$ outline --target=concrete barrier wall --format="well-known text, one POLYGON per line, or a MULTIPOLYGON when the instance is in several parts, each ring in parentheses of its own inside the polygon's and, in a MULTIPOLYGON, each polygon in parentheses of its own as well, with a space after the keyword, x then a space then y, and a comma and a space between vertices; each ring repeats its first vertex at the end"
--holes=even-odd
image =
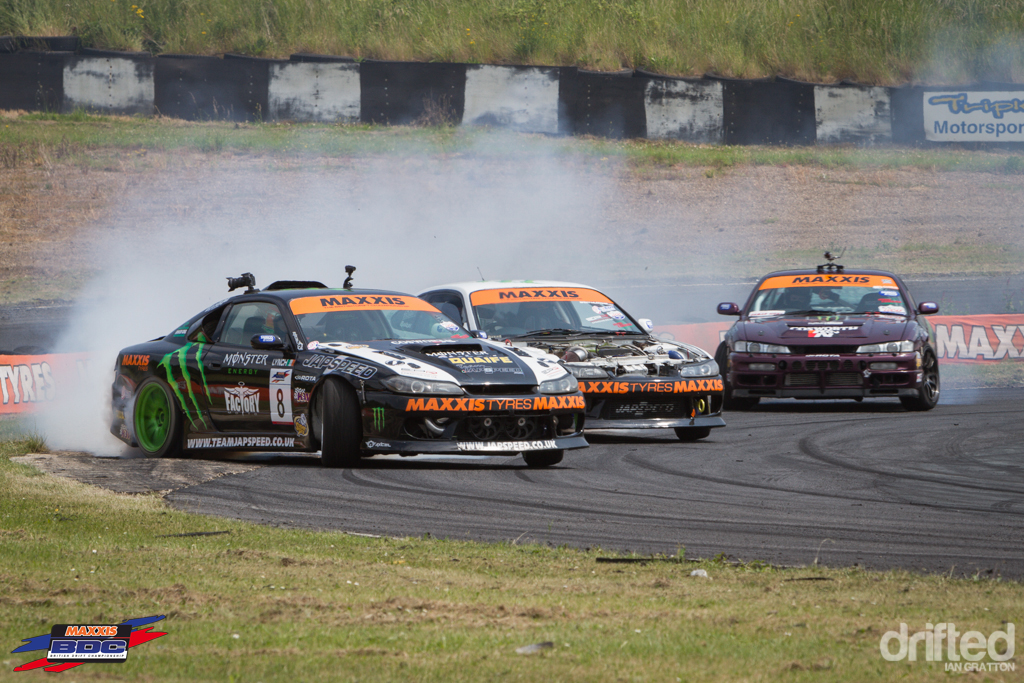
POLYGON ((82 109, 99 113, 156 114, 194 120, 329 122, 365 122, 396 125, 423 122, 495 127, 530 133, 678 140, 706 144, 771 145, 847 144, 865 145, 1024 144, 1024 84, 982 83, 945 88, 913 86, 894 88, 846 83, 827 85, 776 79, 673 78, 642 71, 592 72, 570 67, 507 66, 373 61, 321 55, 294 55, 288 60, 269 60, 227 55, 223 58, 96 51, 61 52, 35 48, 76 47, 76 38, 0 38, 0 109, 67 112, 82 109))

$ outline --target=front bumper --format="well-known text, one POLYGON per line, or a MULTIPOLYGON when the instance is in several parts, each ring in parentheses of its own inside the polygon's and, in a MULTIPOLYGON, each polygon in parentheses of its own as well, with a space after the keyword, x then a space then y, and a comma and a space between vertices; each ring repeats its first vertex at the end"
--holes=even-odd
POLYGON ((730 353, 728 375, 733 397, 768 397, 813 399, 918 396, 922 380, 919 354, 915 352, 898 354, 858 354, 778 355, 739 353, 730 353))
POLYGON ((469 395, 457 397, 420 397, 377 392, 366 392, 362 408, 363 448, 367 453, 432 454, 467 454, 512 455, 525 451, 580 449, 588 446, 583 434, 585 400, 581 394, 559 395, 469 395))
POLYGON ((580 380, 580 386, 586 397, 586 424, 588 429, 648 429, 686 427, 724 427, 725 423, 721 416, 723 397, 723 381, 720 377, 706 378, 624 377, 608 380, 580 380))

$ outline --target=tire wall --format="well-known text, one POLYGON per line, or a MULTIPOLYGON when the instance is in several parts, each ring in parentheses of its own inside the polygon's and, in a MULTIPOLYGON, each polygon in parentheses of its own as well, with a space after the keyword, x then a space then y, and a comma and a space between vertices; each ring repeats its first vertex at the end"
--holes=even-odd
POLYGON ((279 121, 400 125, 417 123, 483 126, 530 133, 683 141, 708 144, 755 145, 799 145, 826 144, 934 146, 962 140, 943 131, 1002 131, 1002 135, 963 135, 962 142, 1024 145, 1024 85, 983 83, 946 88, 913 86, 895 88, 854 84, 814 84, 782 79, 671 78, 643 71, 593 72, 576 68, 376 61, 319 55, 294 55, 287 61, 233 56, 154 55, 77 49, 72 38, 0 38, 0 109, 64 112, 80 110, 111 114, 161 115, 192 120, 279 121), (928 97, 959 92, 973 102, 1006 98, 1006 112, 975 111, 961 120, 951 104, 949 120, 936 121, 939 109, 928 97))

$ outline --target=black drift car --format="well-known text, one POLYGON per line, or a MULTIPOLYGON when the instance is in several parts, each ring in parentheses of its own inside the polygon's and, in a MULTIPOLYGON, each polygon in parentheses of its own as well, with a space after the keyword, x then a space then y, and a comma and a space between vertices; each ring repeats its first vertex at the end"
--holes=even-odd
POLYGON ((425 301, 410 295, 387 291, 328 289, 315 282, 281 282, 222 301, 186 321, 165 337, 123 349, 118 357, 112 396, 112 434, 151 456, 167 456, 186 450, 222 449, 321 452, 325 466, 351 466, 364 456, 383 453, 522 455, 529 466, 548 466, 561 461, 564 450, 588 446, 582 434, 585 402, 576 379, 559 366, 472 336, 425 301))

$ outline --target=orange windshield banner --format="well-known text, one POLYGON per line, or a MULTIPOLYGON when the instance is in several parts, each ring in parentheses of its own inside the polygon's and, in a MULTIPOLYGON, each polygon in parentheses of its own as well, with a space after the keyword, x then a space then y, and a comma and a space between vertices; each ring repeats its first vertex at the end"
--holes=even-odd
POLYGON ((0 413, 18 413, 39 411, 53 405, 62 398, 66 399, 79 383, 85 381, 88 371, 89 353, 70 354, 22 355, 0 355, 0 413))
POLYGON ((897 287, 894 279, 886 276, 838 273, 820 273, 822 274, 787 275, 768 278, 760 285, 759 289, 774 289, 794 287, 806 287, 825 286, 840 287, 844 286, 867 287, 897 287))
POLYGON ((333 294, 316 297, 304 297, 291 300, 290 305, 292 312, 297 315, 338 310, 415 310, 433 312, 439 312, 435 307, 423 300, 412 296, 392 295, 333 294))
POLYGON ((604 295, 594 290, 585 288, 514 287, 516 288, 488 289, 470 293, 470 300, 473 305, 481 305, 503 303, 512 303, 522 301, 577 301, 583 303, 591 303, 612 304, 611 300, 604 295))

